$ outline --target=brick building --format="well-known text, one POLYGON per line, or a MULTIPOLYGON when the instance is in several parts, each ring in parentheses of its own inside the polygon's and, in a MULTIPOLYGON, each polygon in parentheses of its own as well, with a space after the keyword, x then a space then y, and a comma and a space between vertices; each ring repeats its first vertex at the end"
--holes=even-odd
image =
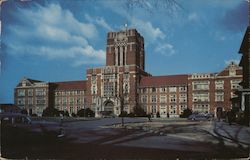
POLYGON ((68 111, 70 115, 73 113, 77 113, 78 110, 86 108, 85 107, 86 96, 85 98, 86 90, 86 81, 68 81, 64 82, 58 82, 48 83, 53 86, 53 94, 54 98, 53 99, 54 103, 54 107, 59 110, 64 111, 68 111))
POLYGON ((151 113, 155 114, 158 112, 160 113, 161 117, 165 117, 169 114, 170 117, 175 117, 180 115, 183 111, 183 110, 187 108, 187 101, 188 93, 187 95, 188 81, 188 75, 173 75, 171 76, 155 76, 143 77, 140 83, 140 85, 138 91, 139 91, 140 105, 147 113, 151 113))
POLYGON ((111 112, 116 115, 120 115, 122 103, 125 111, 131 113, 134 106, 138 105, 138 97, 137 90, 140 84, 141 77, 148 76, 150 75, 144 71, 145 56, 144 47, 144 40, 142 36, 134 29, 125 30, 125 31, 113 32, 109 32, 107 35, 106 60, 106 66, 98 68, 87 69, 87 91, 88 95, 87 102, 90 107, 95 111, 97 116, 101 115, 103 111, 104 112, 111 112))
POLYGON ((218 73, 190 74, 188 78, 189 87, 188 88, 188 105, 193 111, 202 112, 212 113, 216 113, 218 109, 223 110, 230 110, 232 107, 231 97, 232 98, 236 97, 235 92, 236 90, 240 89, 240 87, 239 83, 241 82, 242 78, 242 70, 239 66, 234 63, 231 63, 222 71, 218 73))
POLYGON ((188 107, 194 111, 215 113, 218 107, 225 110, 231 109, 231 103, 230 99, 235 96, 233 92, 239 88, 239 83, 242 79, 241 69, 237 64, 232 63, 219 73, 199 74, 170 75, 166 76, 153 76, 145 71, 145 62, 144 39, 135 29, 127 29, 117 32, 109 32, 107 35, 106 58, 106 65, 102 67, 92 68, 87 69, 86 81, 60 82, 47 83, 40 81, 34 81, 31 86, 27 85, 22 85, 23 81, 32 83, 30 79, 22 80, 15 89, 15 101, 17 105, 33 112, 39 110, 39 115, 44 107, 52 106, 65 111, 67 110, 70 114, 75 113, 80 109, 86 107, 91 108, 98 117, 107 112, 116 115, 120 115, 122 108, 128 113, 133 112, 134 106, 141 106, 146 112, 156 114, 158 111, 162 117, 170 116, 174 117, 178 116, 188 107), (36 90, 42 89, 38 86, 43 84, 44 90, 43 99, 45 100, 44 105, 39 109, 40 105, 35 104, 40 97, 36 97, 36 90), (31 106, 28 105, 29 91, 30 86, 33 90, 33 108, 35 109, 30 110, 31 106))
POLYGON ((57 82, 49 83, 42 81, 25 78, 24 77, 16 87, 14 95, 15 103, 19 108, 27 110, 29 115, 36 114, 41 117, 44 109, 48 107, 54 107, 60 110, 64 111, 68 111, 70 114, 75 113, 80 109, 85 107, 85 103, 86 81, 79 81, 57 82))
POLYGON ((17 106, 22 109, 26 109, 27 111, 30 115, 34 113, 35 114, 40 115, 38 116, 42 115, 43 110, 49 106, 51 102, 51 101, 48 100, 52 97, 51 96, 49 88, 49 84, 45 82, 37 80, 35 80, 27 78, 24 77, 18 84, 15 89, 14 94, 14 102, 16 105, 17 106))

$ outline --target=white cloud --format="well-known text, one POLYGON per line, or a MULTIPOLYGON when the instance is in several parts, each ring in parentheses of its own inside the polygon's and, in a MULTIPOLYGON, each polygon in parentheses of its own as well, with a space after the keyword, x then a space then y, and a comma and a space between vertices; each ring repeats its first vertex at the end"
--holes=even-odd
POLYGON ((147 21, 144 21, 140 19, 132 18, 131 21, 131 26, 135 27, 140 31, 141 31, 143 35, 145 35, 148 39, 149 43, 150 41, 154 41, 158 39, 159 39, 163 40, 166 36, 160 28, 156 27, 153 26, 151 22, 147 21))
MULTIPOLYGON (((148 43, 152 43, 156 41, 157 40, 161 40, 165 39, 166 35, 160 28, 154 25, 149 21, 144 19, 138 18, 134 11, 130 13, 134 13, 132 15, 130 14, 129 13, 124 6, 124 2, 118 1, 100 1, 100 4, 101 2, 103 6, 110 10, 111 10, 116 13, 123 17, 124 17, 124 21, 127 20, 128 22, 129 27, 134 28, 136 28, 144 37, 147 42, 148 43)), ((151 2, 145 2, 146 6, 150 8, 153 6, 149 3, 151 2)), ((119 28, 120 29, 123 24, 121 24, 119 28)))
POLYGON ((86 23, 82 22, 75 18, 73 14, 68 10, 63 10, 59 4, 50 4, 47 6, 43 6, 37 5, 33 8, 24 10, 20 9, 18 13, 17 18, 21 18, 21 22, 14 26, 8 26, 9 31, 6 43, 12 54, 22 54, 37 55, 46 57, 50 59, 56 59, 60 58, 69 59, 73 64, 71 65, 78 65, 86 63, 102 64, 105 60, 105 51, 101 50, 97 50, 89 44, 89 40, 94 40, 97 36, 97 31, 95 25, 90 23, 86 23), (83 61, 80 64, 79 60, 83 61))
POLYGON ((198 13, 192 13, 188 15, 188 20, 192 22, 193 21, 198 21, 199 19, 198 15, 196 14, 198 13))
POLYGON ((108 31, 112 31, 113 29, 105 20, 103 17, 91 17, 90 15, 86 14, 85 13, 85 17, 89 22, 94 23, 95 23, 108 30, 108 31))
POLYGON ((153 50, 156 52, 162 54, 166 56, 171 56, 175 54, 176 52, 173 45, 166 43, 164 44, 160 44, 153 50))

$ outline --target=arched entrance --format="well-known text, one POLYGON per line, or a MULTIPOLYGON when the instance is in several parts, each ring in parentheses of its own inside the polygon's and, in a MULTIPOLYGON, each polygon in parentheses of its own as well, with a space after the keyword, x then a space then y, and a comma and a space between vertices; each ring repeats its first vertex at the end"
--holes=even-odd
POLYGON ((104 116, 107 116, 115 114, 114 113, 114 103, 110 100, 108 100, 104 102, 103 105, 104 107, 102 112, 101 110, 101 114, 104 116))

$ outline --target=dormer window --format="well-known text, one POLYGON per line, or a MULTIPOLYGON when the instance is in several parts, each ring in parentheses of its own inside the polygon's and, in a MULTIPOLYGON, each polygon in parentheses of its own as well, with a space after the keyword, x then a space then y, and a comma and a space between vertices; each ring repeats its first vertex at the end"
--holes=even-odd
POLYGON ((22 86, 25 87, 26 85, 26 81, 22 81, 22 86))

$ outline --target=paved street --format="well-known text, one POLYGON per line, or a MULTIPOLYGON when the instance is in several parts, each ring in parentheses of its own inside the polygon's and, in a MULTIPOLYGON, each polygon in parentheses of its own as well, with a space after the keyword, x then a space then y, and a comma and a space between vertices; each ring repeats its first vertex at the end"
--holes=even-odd
MULTIPOLYGON (((63 126, 65 134, 64 138, 58 138, 53 134, 36 137, 36 143, 30 143, 26 144, 26 149, 22 148, 23 152, 16 153, 16 157, 21 157, 26 156, 29 158, 63 158, 69 159, 73 158, 90 159, 97 158, 118 159, 116 158, 125 159, 127 158, 132 159, 140 158, 145 159, 190 158, 240 158, 249 156, 250 134, 250 128, 240 126, 235 124, 231 126, 224 122, 208 121, 203 121, 199 122, 180 119, 154 119, 151 123, 145 118, 125 118, 125 128, 121 127, 121 118, 106 118, 104 119, 84 121, 75 121, 65 122, 63 126), (28 148, 29 144, 32 149, 28 148), (43 140, 37 140, 38 138, 43 140)), ((16 149, 20 151, 19 145, 16 149)))

